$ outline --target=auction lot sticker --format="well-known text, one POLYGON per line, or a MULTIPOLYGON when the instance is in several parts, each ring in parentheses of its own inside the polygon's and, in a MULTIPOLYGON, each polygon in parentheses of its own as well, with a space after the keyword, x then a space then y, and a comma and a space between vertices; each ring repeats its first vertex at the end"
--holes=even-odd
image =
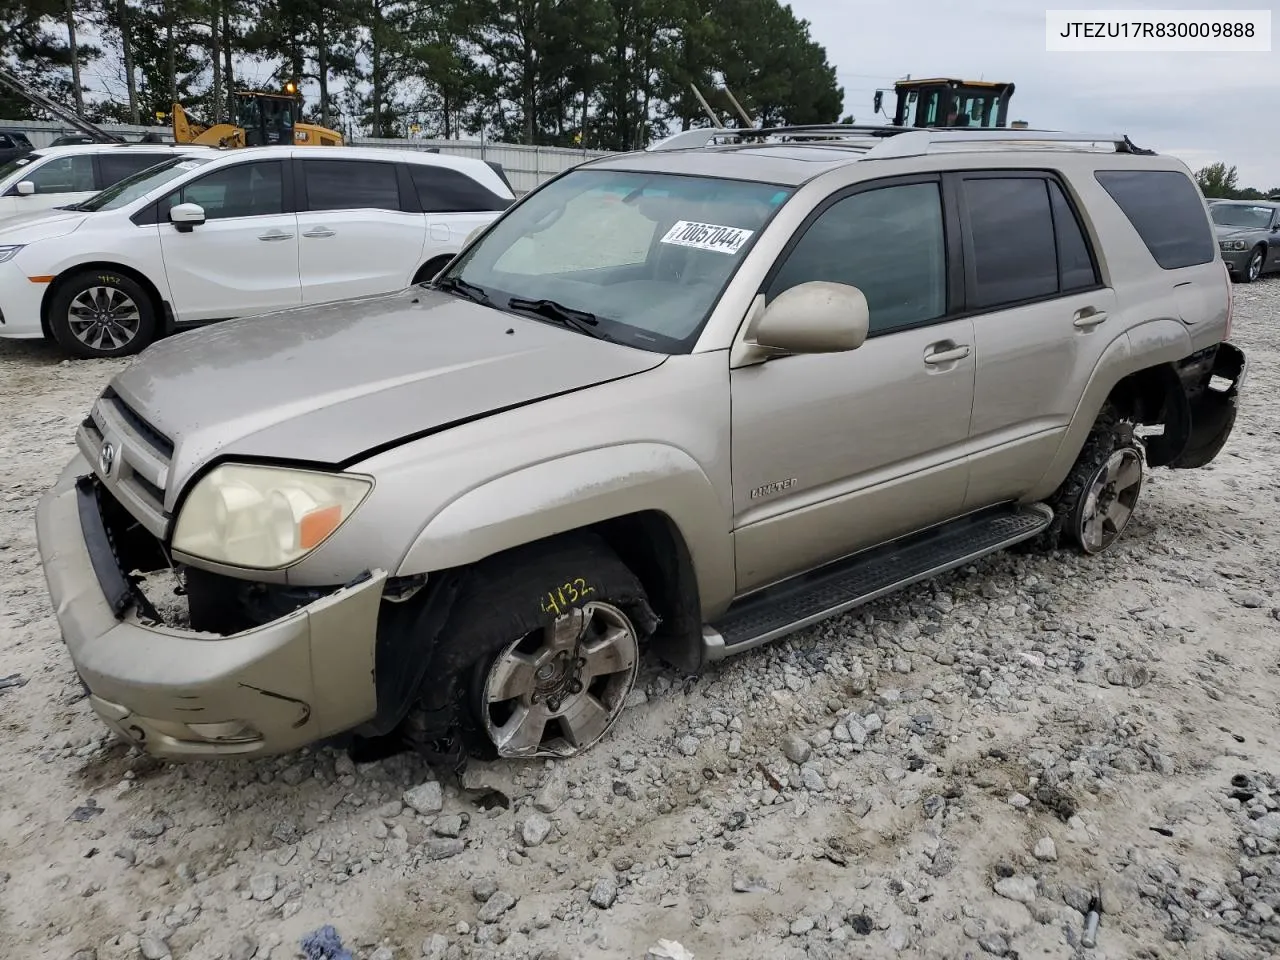
POLYGON ((733 255, 737 253, 755 232, 742 228, 681 220, 676 222, 662 238, 660 242, 733 255))

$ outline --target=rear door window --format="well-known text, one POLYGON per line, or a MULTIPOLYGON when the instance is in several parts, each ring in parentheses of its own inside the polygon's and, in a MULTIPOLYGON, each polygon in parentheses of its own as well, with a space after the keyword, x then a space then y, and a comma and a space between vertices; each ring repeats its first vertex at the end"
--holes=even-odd
POLYGON ((301 164, 308 211, 368 209, 401 210, 397 172, 395 163, 372 161, 304 159, 301 164))
POLYGON ((1216 250, 1214 235, 1209 225, 1202 194, 1188 176, 1176 171, 1142 170, 1099 170, 1094 176, 1129 220, 1160 267, 1169 270, 1206 263, 1214 259, 1216 250))
POLYGON ((423 212, 435 213, 502 211, 511 204, 511 200, 499 196, 463 172, 446 167, 414 163, 409 165, 410 174, 423 212))
POLYGON ((1058 293, 1059 281, 1054 224, 1046 181, 1038 177, 984 177, 964 180, 964 189, 971 250, 971 289, 967 292, 970 307, 989 308, 1050 296, 1058 293))
POLYGON ((104 188, 169 158, 172 154, 152 151, 146 152, 123 151, 119 153, 106 153, 98 155, 101 178, 100 188, 104 188))

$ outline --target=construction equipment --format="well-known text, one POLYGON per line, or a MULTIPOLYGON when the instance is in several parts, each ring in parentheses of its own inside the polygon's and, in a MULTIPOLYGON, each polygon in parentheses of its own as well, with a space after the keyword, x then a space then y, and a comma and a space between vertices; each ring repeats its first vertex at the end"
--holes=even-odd
MULTIPOLYGON (((938 78, 914 80, 908 78, 894 83, 897 102, 892 124, 896 126, 927 127, 961 127, 1002 128, 1007 125, 1008 104, 1016 86, 1012 83, 938 78)), ((876 90, 872 106, 877 113, 882 111, 884 90, 876 90)))
MULTIPOLYGON (((178 102, 172 105, 171 118, 175 143, 206 145, 230 148, 269 145, 300 146, 342 146, 344 137, 338 132, 321 126, 301 122, 301 98, 294 83, 290 81, 281 93, 257 91, 236 91, 233 95, 235 122, 204 124, 193 119, 178 102)), ((163 122, 164 115, 158 113, 156 118, 163 122)))
POLYGON ((5 70, 0 69, 0 85, 23 97, 38 108, 52 115, 89 138, 94 142, 105 143, 120 143, 125 142, 121 137, 111 134, 30 88, 5 70))

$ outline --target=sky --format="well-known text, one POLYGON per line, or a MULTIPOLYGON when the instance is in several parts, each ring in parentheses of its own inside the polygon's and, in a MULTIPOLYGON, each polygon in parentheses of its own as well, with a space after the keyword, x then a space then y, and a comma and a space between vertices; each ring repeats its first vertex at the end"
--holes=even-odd
MULTIPOLYGON (((913 0, 901 2, 863 0, 788 0, 797 17, 810 21, 812 39, 824 46, 846 95, 845 110, 859 121, 878 122, 871 110, 874 90, 906 75, 1015 82, 1008 120, 1027 120, 1032 127, 1103 134, 1126 133, 1138 145, 1178 157, 1194 170, 1217 161, 1238 167, 1240 185, 1266 190, 1280 185, 1280 48, 1273 36, 1280 19, 1280 0, 1177 0, 1113 2, 1094 0, 1040 4, 1026 0, 913 0), (1046 52, 1046 9, 1120 10, 1225 8, 1272 11, 1273 53, 1046 52)), ((892 93, 884 98, 891 112, 892 93)))

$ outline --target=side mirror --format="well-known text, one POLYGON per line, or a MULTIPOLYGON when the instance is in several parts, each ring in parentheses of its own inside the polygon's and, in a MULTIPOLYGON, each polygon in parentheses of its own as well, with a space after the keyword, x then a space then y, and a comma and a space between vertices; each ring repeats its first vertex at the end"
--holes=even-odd
POLYGON ((16 186, 16 191, 19 196, 31 196, 37 193, 36 183, 28 180, 22 180, 16 186))
POLYGON ((758 346, 795 354, 841 352, 857 349, 866 339, 869 323, 869 309, 864 294, 855 286, 825 281, 811 281, 789 288, 769 303, 755 326, 753 339, 758 346))
POLYGON ((196 226, 204 224, 206 220, 205 211, 200 205, 193 203, 183 203, 174 206, 169 212, 169 219, 180 232, 189 232, 196 226))

